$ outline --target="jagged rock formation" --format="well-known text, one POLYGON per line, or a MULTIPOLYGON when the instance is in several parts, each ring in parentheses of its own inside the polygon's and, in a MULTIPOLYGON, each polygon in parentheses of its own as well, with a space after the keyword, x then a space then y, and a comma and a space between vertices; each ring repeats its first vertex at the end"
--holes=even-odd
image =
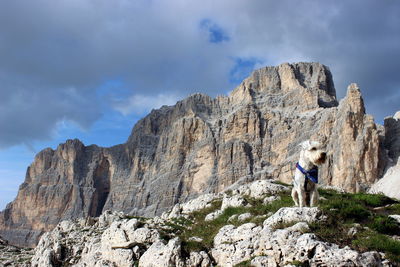
POLYGON ((377 128, 371 116, 366 115, 360 91, 356 85, 351 85, 345 98, 338 104, 331 74, 328 68, 318 63, 305 63, 289 64, 285 63, 277 67, 267 67, 257 70, 229 95, 215 98, 200 94, 193 95, 172 106, 165 106, 152 112, 135 125, 127 142, 110 148, 102 148, 94 145, 85 147, 79 140, 69 140, 55 150, 46 149, 39 153, 27 171, 25 182, 21 186, 17 197, 0 215, 0 234, 13 244, 34 246, 42 233, 54 228, 60 220, 100 215, 105 210, 123 211, 130 214, 152 216, 160 214, 169 207, 207 192, 212 193, 219 192, 240 179, 247 181, 271 177, 289 183, 293 174, 294 164, 298 157, 299 143, 311 137, 326 141, 329 154, 328 161, 320 172, 324 183, 345 188, 349 191, 355 191, 375 182, 382 173, 382 167, 379 162, 380 139, 377 128))
MULTIPOLYGON (((190 217, 191 213, 203 210, 219 200, 241 196, 252 196, 257 199, 270 198, 271 194, 287 191, 287 187, 274 184, 267 180, 263 180, 237 187, 229 195, 227 191, 219 194, 209 194, 180 205, 180 211, 174 208, 166 212, 160 217, 155 217, 150 219, 140 218, 132 218, 122 213, 106 212, 97 219, 89 222, 82 219, 74 222, 70 221, 63 221, 51 232, 44 234, 35 250, 35 254, 32 260, 32 267, 61 266, 69 265, 78 266, 121 266, 158 267, 199 267, 222 266, 231 267, 244 261, 251 261, 251 266, 290 266, 295 262, 310 266, 392 266, 383 253, 379 253, 375 251, 359 252, 352 249, 321 241, 316 235, 310 232, 309 223, 326 220, 318 208, 283 207, 267 218, 260 225, 250 222, 236 226, 228 224, 219 229, 213 240, 211 249, 187 251, 188 248, 171 227, 176 227, 179 220, 190 217), (294 225, 281 228, 275 227, 280 223, 291 223, 294 225)), ((178 232, 185 224, 174 229, 178 232)))
POLYGON ((400 110, 392 117, 388 117, 384 119, 385 135, 384 151, 387 161, 388 161, 387 168, 383 177, 376 183, 371 187, 370 192, 377 193, 383 193, 388 196, 395 198, 400 199, 400 163, 399 159, 400 155, 400 110))

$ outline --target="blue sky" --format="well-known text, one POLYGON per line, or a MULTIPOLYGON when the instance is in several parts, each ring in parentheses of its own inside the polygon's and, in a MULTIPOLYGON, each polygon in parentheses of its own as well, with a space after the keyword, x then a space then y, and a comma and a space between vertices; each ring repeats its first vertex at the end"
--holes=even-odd
POLYGON ((67 139, 79 138, 87 145, 94 143, 105 147, 126 141, 135 122, 153 108, 172 104, 192 93, 201 92, 214 96, 228 93, 254 69, 269 65, 277 65, 284 62, 317 61, 331 67, 339 100, 345 95, 347 85, 353 81, 360 84, 367 110, 379 122, 400 109, 400 59, 400 2, 363 0, 345 1, 298 1, 295 9, 291 0, 274 1, 256 0, 183 1, 179 0, 117 0, 113 1, 99 0, 40 0, 36 1, 16 0, 0 2, 0 112, 0 210, 16 196, 18 185, 23 182, 27 166, 33 161, 35 153, 47 147, 55 148, 67 139))

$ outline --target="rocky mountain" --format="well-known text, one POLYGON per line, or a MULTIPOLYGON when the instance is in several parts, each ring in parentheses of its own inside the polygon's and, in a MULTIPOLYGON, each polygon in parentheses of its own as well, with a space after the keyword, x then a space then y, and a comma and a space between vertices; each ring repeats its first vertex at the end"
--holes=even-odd
POLYGON ((400 111, 393 116, 385 118, 384 123, 385 130, 386 136, 384 146, 385 150, 388 156, 389 154, 387 168, 383 177, 376 183, 371 187, 369 191, 373 193, 383 193, 388 196, 395 198, 400 199, 400 163, 399 159, 400 153, 400 111))
POLYGON ((82 219, 60 222, 53 231, 44 234, 29 259, 23 258, 19 263, 34 267, 61 266, 177 267, 248 266, 388 266, 397 266, 400 262, 400 237, 392 234, 400 234, 400 215, 381 216, 377 210, 388 212, 400 211, 400 203, 380 195, 356 194, 357 195, 339 193, 332 190, 322 190, 323 199, 320 207, 305 208, 292 207, 289 187, 266 180, 260 180, 247 184, 235 184, 219 194, 206 194, 185 203, 177 204, 171 209, 154 218, 133 217, 121 212, 106 211, 98 218, 82 219), (332 207, 336 205, 337 200, 344 200, 348 210, 333 211, 332 207), (359 214, 369 212, 368 220, 359 214), (368 211, 370 206, 385 205, 368 211), (357 224, 362 220, 367 227, 357 224), (369 224, 379 220, 379 225, 369 224), (336 244, 327 239, 332 239, 341 244, 336 244))
POLYGON ((14 245, 34 246, 43 232, 51 230, 62 220, 78 218, 96 217, 106 210, 121 211, 131 215, 148 216, 159 215, 173 205, 184 202, 204 193, 218 193, 235 182, 271 178, 289 183, 292 178, 301 142, 310 138, 325 141, 329 155, 327 162, 320 171, 323 183, 340 187, 352 192, 363 190, 375 182, 382 174, 391 155, 386 152, 384 146, 388 144, 384 129, 376 125, 372 117, 366 114, 360 90, 356 84, 350 84, 345 98, 338 103, 331 73, 327 67, 318 63, 285 64, 275 67, 266 67, 255 71, 227 96, 211 97, 201 94, 192 95, 173 106, 164 106, 152 112, 136 123, 126 143, 105 149, 94 145, 86 146, 78 140, 70 140, 54 149, 46 149, 37 154, 33 162, 28 168, 25 181, 20 187, 16 198, 0 215, 0 235, 14 245))

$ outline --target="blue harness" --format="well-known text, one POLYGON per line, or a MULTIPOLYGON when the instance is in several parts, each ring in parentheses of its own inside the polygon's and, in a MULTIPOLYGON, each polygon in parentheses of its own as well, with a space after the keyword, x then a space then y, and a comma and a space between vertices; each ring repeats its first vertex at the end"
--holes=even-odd
POLYGON ((307 178, 305 182, 307 182, 307 179, 315 183, 318 183, 318 167, 316 166, 308 171, 307 171, 301 167, 299 163, 296 163, 296 168, 300 170, 302 174, 304 174, 306 178, 307 178))

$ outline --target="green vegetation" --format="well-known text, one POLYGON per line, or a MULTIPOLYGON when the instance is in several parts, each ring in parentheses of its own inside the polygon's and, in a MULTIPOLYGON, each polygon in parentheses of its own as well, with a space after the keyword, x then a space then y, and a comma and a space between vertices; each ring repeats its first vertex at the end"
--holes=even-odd
POLYGON ((375 250, 386 253, 388 258, 396 263, 400 263, 400 242, 394 240, 386 235, 400 235, 400 227, 395 220, 386 215, 399 211, 400 203, 383 195, 359 193, 355 194, 344 193, 342 194, 332 190, 319 190, 321 195, 328 199, 320 202, 321 211, 327 216, 327 221, 314 223, 310 225, 311 231, 315 233, 322 240, 338 244, 343 246, 347 245, 359 251, 375 250), (355 236, 348 236, 349 229, 356 223, 361 224, 355 236))
POLYGON ((266 205, 259 199, 255 199, 248 197, 244 198, 253 206, 249 207, 230 207, 224 210, 222 214, 212 221, 205 221, 204 219, 206 215, 220 208, 222 201, 217 201, 213 203, 212 207, 193 213, 191 216, 192 221, 195 222, 191 227, 185 229, 181 234, 183 248, 189 252, 192 251, 198 251, 204 249, 210 249, 213 244, 214 237, 222 227, 228 224, 238 225, 249 222, 260 224, 265 220, 265 217, 258 217, 256 216, 268 214, 270 212, 274 213, 280 208, 286 206, 292 206, 293 204, 291 197, 286 193, 282 193, 280 199, 266 205), (233 215, 246 213, 248 212, 252 214, 252 218, 244 221, 233 220, 228 223, 228 219, 233 215), (188 239, 194 236, 204 239, 202 242, 190 241, 188 239))
POLYGON ((250 267, 251 259, 249 260, 247 260, 239 263, 234 266, 235 267, 250 267))
MULTIPOLYGON (((321 201, 319 207, 327 220, 310 224, 310 231, 314 233, 323 241, 335 243, 342 247, 347 246, 362 252, 372 250, 384 252, 391 261, 400 264, 400 242, 393 239, 388 235, 400 235, 400 225, 387 215, 392 214, 400 214, 400 203, 383 195, 358 193, 356 194, 342 193, 332 190, 321 190, 319 194, 326 199, 321 201), (352 236, 348 234, 351 228, 357 229, 352 236)), ((162 236, 167 240, 174 236, 179 236, 182 241, 183 252, 188 254, 192 251, 198 251, 203 250, 208 251, 212 248, 214 237, 223 226, 230 224, 238 226, 244 223, 251 222, 261 225, 266 218, 281 208, 294 205, 289 192, 282 192, 279 199, 267 204, 263 203, 262 199, 255 199, 248 196, 243 196, 252 207, 230 207, 224 210, 220 216, 211 221, 204 221, 206 215, 221 208, 222 200, 215 200, 210 207, 190 214, 188 218, 177 218, 166 224, 162 236), (251 213, 252 217, 243 221, 235 219, 228 221, 231 216, 244 213, 251 213), (190 240, 191 236, 201 238, 201 242, 190 240)), ((283 223, 275 226, 275 229, 286 228, 295 223, 283 223)), ((308 262, 295 262, 291 264, 298 266, 308 266, 308 262)), ((235 266, 249 266, 251 260, 247 260, 235 266)))
POLYGON ((356 239, 351 244, 362 251, 373 250, 381 251, 386 253, 389 258, 390 259, 398 264, 400 263, 400 242, 396 241, 389 237, 385 235, 380 234, 373 231, 364 231, 358 235, 356 239))
POLYGON ((296 260, 288 263, 291 264, 295 266, 306 267, 310 266, 308 262, 303 262, 296 260))
POLYGON ((397 204, 393 204, 385 209, 387 210, 387 211, 392 214, 400 214, 400 203, 395 203, 397 204))
POLYGON ((293 205, 291 197, 286 193, 280 193, 280 199, 264 205, 262 199, 255 199, 248 196, 245 196, 246 201, 251 204, 251 207, 230 207, 224 210, 222 214, 213 220, 209 221, 205 221, 205 217, 210 213, 220 209, 223 200, 215 200, 210 207, 204 209, 190 214, 189 218, 178 218, 174 219, 170 222, 166 223, 164 228, 161 232, 161 237, 166 240, 170 239, 173 236, 179 236, 182 241, 182 247, 185 253, 189 253, 192 251, 208 250, 212 248, 214 237, 222 227, 228 224, 232 224, 236 226, 249 222, 252 222, 261 225, 266 218, 266 214, 271 214, 277 211, 279 208, 293 205), (229 218, 234 215, 239 215, 244 213, 251 213, 252 217, 243 221, 239 221, 235 219, 228 222, 229 218), (200 242, 190 240, 191 237, 197 237, 203 240, 200 242))

